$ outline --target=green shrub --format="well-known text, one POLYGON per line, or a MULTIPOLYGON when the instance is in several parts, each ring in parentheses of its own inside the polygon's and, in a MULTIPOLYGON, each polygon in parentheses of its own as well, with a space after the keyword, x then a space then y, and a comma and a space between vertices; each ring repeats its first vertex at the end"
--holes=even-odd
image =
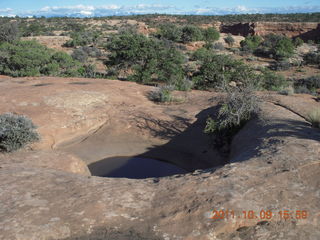
POLYGON ((211 55, 212 57, 212 51, 211 51, 208 49, 204 47, 200 48, 193 52, 192 57, 191 55, 191 60, 198 61, 205 61, 205 59, 210 58, 211 55))
POLYGON ((164 38, 175 42, 179 42, 181 41, 182 31, 181 27, 178 26, 174 24, 162 24, 159 29, 159 30, 156 34, 156 36, 160 38, 164 38))
POLYGON ((11 152, 17 150, 23 147, 28 144, 39 140, 39 136, 35 130, 36 128, 30 119, 24 116, 12 114, 13 113, 0 114, 0 151, 11 152))
POLYGON ((96 78, 100 77, 101 78, 97 72, 96 74, 96 70, 94 65, 90 64, 87 64, 83 65, 83 66, 79 68, 78 73, 79 71, 80 76, 87 78, 96 78))
POLYGON ((294 86, 294 89, 295 93, 300 94, 312 94, 312 93, 307 87, 303 86, 294 86))
POLYGON ((258 100, 254 93, 254 89, 247 85, 248 86, 234 87, 226 87, 225 89, 227 92, 227 96, 220 108, 219 113, 216 119, 209 117, 207 120, 204 132, 208 134, 215 134, 216 138, 214 143, 220 147, 230 144, 233 137, 242 127, 245 123, 251 119, 258 111, 258 100))
POLYGON ((275 44, 274 53, 274 57, 277 59, 282 59, 291 57, 294 53, 294 46, 290 38, 284 38, 277 42, 276 46, 275 44))
POLYGON ((263 83, 262 84, 262 88, 267 90, 276 91, 280 91, 289 86, 289 84, 285 77, 281 75, 275 73, 269 70, 264 70, 262 74, 263 83))
POLYGON ((53 50, 41 45, 35 41, 16 41, 12 43, 7 42, 0 44, 0 73, 6 75, 17 77, 24 76, 38 76, 42 75, 61 76, 77 76, 77 69, 80 67, 78 62, 74 61, 71 56, 65 53, 61 52, 57 52, 53 50))
POLYGON ((243 51, 247 51, 252 52, 256 50, 261 43, 263 41, 261 37, 256 35, 252 35, 254 36, 247 36, 244 41, 243 39, 240 43, 242 52, 243 51))
POLYGON ((294 94, 295 93, 295 89, 291 86, 289 86, 279 91, 279 94, 285 95, 289 96, 294 94))
POLYGON ((292 66, 292 64, 290 62, 286 60, 281 60, 283 61, 277 61, 270 66, 270 69, 276 71, 284 71, 289 70, 292 66))
POLYGON ((298 37, 294 39, 293 42, 294 46, 297 47, 302 46, 304 42, 301 38, 298 37))
POLYGON ((221 51, 225 50, 225 49, 224 45, 220 42, 216 42, 218 43, 214 43, 212 46, 213 49, 216 50, 221 51))
POLYGON ((218 88, 231 82, 232 81, 237 82, 241 82, 242 84, 246 84, 250 82, 255 85, 258 84, 259 79, 258 75, 254 73, 253 69, 252 69, 241 62, 233 59, 229 56, 225 55, 218 55, 211 53, 212 54, 202 55, 205 56, 201 58, 201 64, 198 72, 194 73, 193 79, 195 86, 195 88, 199 89, 218 88))
POLYGON ((308 113, 307 119, 312 125, 312 126, 316 128, 320 128, 320 109, 318 109, 320 108, 312 110, 309 114, 308 113))
POLYGON ((0 42, 13 42, 13 41, 18 39, 19 35, 19 33, 18 24, 15 22, 7 22, 9 23, 1 24, 0 25, 0 42))
POLYGON ((316 52, 311 52, 313 53, 309 53, 304 56, 304 62, 307 64, 311 64, 320 65, 320 53, 316 52))
POLYGON ((203 31, 203 39, 207 42, 213 42, 219 40, 220 36, 220 34, 215 28, 211 27, 208 28, 204 30, 203 31))
POLYGON ((125 70, 130 69, 134 70, 133 74, 128 79, 134 81, 141 83, 148 83, 154 79, 169 84, 174 84, 182 79, 184 73, 182 64, 184 60, 183 56, 178 50, 162 41, 148 38, 146 36, 138 34, 123 33, 123 34, 114 35, 107 44, 107 49, 110 53, 107 63, 110 66, 125 70))
POLYGON ((230 46, 228 47, 232 47, 235 42, 235 41, 231 34, 228 34, 226 38, 224 38, 224 41, 230 46))
POLYGON ((64 46, 69 47, 85 46, 91 44, 96 44, 100 34, 99 32, 89 31, 85 31, 87 32, 74 32, 70 35, 72 39, 68 41, 64 44, 64 46))
POLYGON ((174 87, 169 85, 165 85, 167 86, 162 86, 153 91, 150 92, 148 96, 149 99, 155 102, 172 102, 173 100, 173 98, 171 94, 174 89, 174 87))
POLYGON ((81 48, 77 48, 79 49, 75 49, 72 54, 73 55, 71 55, 73 59, 83 63, 87 61, 88 58, 88 54, 81 48))
POLYGON ((287 37, 273 34, 266 35, 264 41, 260 44, 259 48, 255 51, 256 54, 261 55, 265 57, 268 57, 273 58, 279 60, 291 57, 293 55, 295 47, 291 39, 287 37))
POLYGON ((198 27, 193 25, 187 25, 182 28, 181 42, 185 43, 197 41, 202 41, 204 38, 202 30, 198 27))
POLYGON ((84 46, 82 47, 78 48, 85 52, 88 56, 97 58, 102 56, 103 55, 100 49, 96 48, 97 47, 84 46))
POLYGON ((175 85, 175 89, 181 91, 189 91, 193 88, 194 84, 192 81, 186 78, 184 78, 181 80, 176 82, 175 85))
POLYGON ((24 24, 20 24, 20 30, 22 34, 23 37, 33 36, 37 36, 44 35, 49 31, 50 31, 44 24, 37 22, 32 22, 30 23, 24 24))
POLYGON ((297 80, 294 85, 295 85, 295 88, 299 88, 305 91, 300 93, 315 93, 318 88, 319 90, 320 86, 320 75, 317 76, 312 76, 310 77, 297 80), (305 90, 306 89, 308 90, 305 90))

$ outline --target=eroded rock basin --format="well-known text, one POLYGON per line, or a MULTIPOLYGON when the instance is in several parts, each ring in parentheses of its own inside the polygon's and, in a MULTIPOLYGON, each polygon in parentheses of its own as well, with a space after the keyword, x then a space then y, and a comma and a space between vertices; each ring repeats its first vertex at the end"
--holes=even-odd
POLYGON ((129 178, 136 179, 151 178, 164 177, 179 174, 187 173, 187 171, 172 164, 168 163, 158 160, 148 158, 136 157, 114 157, 110 158, 107 158, 91 164, 87 166, 93 176, 107 177, 122 178, 129 178))
MULTIPOLYGON (((220 158, 208 143, 207 139, 202 132, 207 116, 214 112, 217 103, 212 97, 222 98, 218 93, 194 91, 186 93, 186 101, 178 105, 155 105, 145 97, 151 87, 125 82, 92 79, 88 85, 70 84, 89 80, 53 78, 5 79, 0 83, 0 111, 28 115, 37 125, 43 140, 30 151, 4 155, 0 157, 0 240, 7 240, 107 240, 149 240, 153 239, 169 240, 264 240, 268 239, 295 240, 307 240, 320 239, 320 181, 320 131, 311 128, 302 116, 306 116, 308 109, 320 106, 312 97, 300 95, 288 96, 274 96, 262 106, 263 118, 249 122, 235 137, 231 146, 230 163, 220 167, 196 171, 192 170, 220 164, 220 158), (135 156, 149 160, 162 159, 190 172, 156 179, 137 179, 89 176, 85 165, 98 164, 103 158, 109 161, 112 156, 135 156), (305 210, 309 213, 308 218, 284 220, 275 214, 272 219, 247 219, 239 217, 232 219, 211 219, 213 210, 232 209, 238 217, 245 211, 271 210, 275 213, 287 209, 292 211, 305 210)), ((117 159, 111 169, 118 169, 143 160, 117 159)))

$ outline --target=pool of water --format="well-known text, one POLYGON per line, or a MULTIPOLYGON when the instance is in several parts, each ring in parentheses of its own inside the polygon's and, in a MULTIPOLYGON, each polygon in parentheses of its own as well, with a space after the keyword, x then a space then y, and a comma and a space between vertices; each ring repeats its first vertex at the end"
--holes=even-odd
POLYGON ((187 173, 187 171, 172 164, 157 160, 153 159, 137 157, 114 157, 110 158, 107 158, 91 164, 87 166, 93 176, 107 177, 122 178, 126 178, 139 179, 157 177, 163 177, 172 175, 179 174, 187 173))

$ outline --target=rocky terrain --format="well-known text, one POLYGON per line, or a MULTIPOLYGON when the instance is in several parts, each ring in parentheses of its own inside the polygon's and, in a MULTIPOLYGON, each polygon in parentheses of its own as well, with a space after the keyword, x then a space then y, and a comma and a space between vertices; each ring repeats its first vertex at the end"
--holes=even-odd
POLYGON ((220 27, 220 31, 226 33, 230 33, 234 35, 239 35, 243 36, 254 35, 264 36, 270 34, 283 35, 289 37, 299 37, 305 41, 310 40, 314 40, 319 38, 320 31, 320 27, 319 23, 313 22, 296 23, 292 22, 253 22, 251 23, 221 23, 220 27))
POLYGON ((309 109, 320 108, 320 103, 310 95, 283 96, 275 94, 259 93, 260 98, 264 100, 258 117, 252 120, 237 134, 232 143, 230 156, 226 159, 210 145, 210 139, 202 132, 207 116, 217 111, 216 107, 222 96, 220 93, 194 91, 174 94, 182 100, 177 104, 156 104, 148 100, 147 95, 154 87, 138 85, 134 83, 99 79, 61 78, 11 78, 3 76, 0 80, 0 112, 11 112, 28 115, 38 127, 42 140, 24 150, 0 156, 0 240, 95 239, 129 240, 134 239, 190 239, 235 239, 251 240, 280 239, 320 239, 320 131, 311 127, 305 119, 309 109), (188 170, 189 174, 139 180, 123 178, 101 178, 90 175, 86 165, 109 156, 132 156, 143 155, 164 160, 188 170), (213 210, 229 210, 235 212, 233 217, 214 219, 213 210), (271 219, 265 219, 259 216, 262 210, 274 212, 271 219), (292 214, 290 219, 285 219, 277 212, 289 210, 292 214), (245 218, 243 211, 255 211, 257 217, 245 218), (296 211, 306 211, 308 215, 300 219, 296 211))

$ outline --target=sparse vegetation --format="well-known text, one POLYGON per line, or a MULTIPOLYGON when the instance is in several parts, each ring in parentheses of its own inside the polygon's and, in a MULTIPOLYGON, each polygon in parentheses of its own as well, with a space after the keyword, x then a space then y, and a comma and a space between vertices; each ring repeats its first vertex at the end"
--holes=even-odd
POLYGON ((0 114, 0 151, 11 152, 20 149, 28 144, 39 140, 39 134, 35 131, 36 127, 28 117, 24 116, 18 115, 10 113, 0 114))
POLYGON ((294 38, 293 43, 295 47, 297 47, 302 46, 304 42, 301 38, 297 37, 298 38, 294 38))
POLYGON ((155 90, 150 92, 148 96, 149 99, 155 102, 162 102, 160 103, 168 102, 172 102, 173 100, 172 94, 171 94, 174 89, 174 87, 169 85, 166 85, 164 86, 159 87, 155 90))
POLYGON ((309 114, 308 113, 307 119, 312 125, 312 126, 316 128, 320 128, 320 109, 318 109, 320 108, 312 110, 309 114))
POLYGON ((296 92, 303 93, 313 93, 313 95, 316 91, 316 90, 320 88, 320 76, 311 76, 311 77, 299 79, 300 80, 296 80, 294 86, 296 90, 296 92))
POLYGON ((204 132, 208 134, 214 134, 215 138, 215 144, 219 147, 226 147, 230 144, 233 137, 244 125, 248 121, 258 112, 258 100, 254 93, 254 88, 250 85, 244 85, 235 87, 226 86, 225 89, 227 93, 227 96, 220 108, 218 116, 215 118, 210 117, 207 119, 206 126, 204 132))
POLYGON ((306 54, 304 57, 304 61, 306 64, 310 64, 319 65, 320 67, 320 53, 318 52, 313 52, 306 54))
POLYGON ((95 45, 100 35, 100 33, 98 32, 91 31, 88 31, 84 32, 73 32, 71 35, 72 40, 67 41, 65 44, 66 47, 75 47, 80 46, 95 45))
POLYGON ((235 42, 235 40, 232 36, 231 34, 228 34, 226 38, 224 38, 225 42, 230 46, 228 47, 232 47, 235 42))
POLYGON ((280 91, 289 86, 289 82, 287 80, 283 75, 277 74, 269 70, 264 70, 262 74, 263 74, 263 79, 262 88, 266 90, 276 91, 280 91))

